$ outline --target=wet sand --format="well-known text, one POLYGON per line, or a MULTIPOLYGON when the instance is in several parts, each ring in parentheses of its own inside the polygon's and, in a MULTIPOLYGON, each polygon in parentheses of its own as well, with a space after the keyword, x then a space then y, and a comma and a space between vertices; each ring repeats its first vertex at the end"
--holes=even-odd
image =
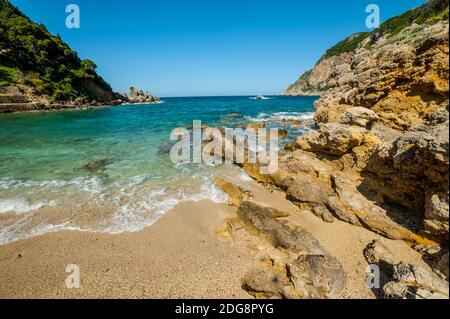
POLYGON ((0 247, 0 298, 246 298, 250 297, 241 287, 241 276, 253 261, 251 257, 242 253, 235 247, 218 239, 215 234, 218 227, 233 212, 225 205, 204 201, 199 203, 188 202, 181 204, 165 215, 153 225, 140 232, 112 235, 101 233, 73 232, 67 231, 48 234, 11 243, 0 247), (67 264, 77 264, 80 268, 80 289, 69 289, 65 288, 66 268, 67 264))
MULTIPOLYGON (((272 249, 260 237, 250 234, 240 227, 231 233, 232 240, 219 239, 218 234, 226 220, 236 216, 236 208, 207 201, 182 203, 166 214, 153 225, 139 232, 114 235, 102 233, 76 232, 66 231, 48 234, 11 243, 0 247, 0 298, 252 298, 241 287, 241 277, 272 249), (66 268, 68 264, 76 264, 80 266, 81 289, 69 289, 65 288, 66 268)), ((265 188, 252 180, 243 181, 236 178, 231 178, 251 193, 254 200, 283 210, 291 214, 285 221, 307 229, 329 253, 340 261, 347 276, 347 285, 339 298, 375 298, 374 294, 365 284, 367 263, 363 254, 364 248, 374 240, 383 238, 369 230, 336 220, 333 224, 326 223, 308 211, 303 211, 287 200, 282 192, 265 188)), ((390 250, 405 261, 428 269, 420 254, 402 241, 389 241, 390 250)))

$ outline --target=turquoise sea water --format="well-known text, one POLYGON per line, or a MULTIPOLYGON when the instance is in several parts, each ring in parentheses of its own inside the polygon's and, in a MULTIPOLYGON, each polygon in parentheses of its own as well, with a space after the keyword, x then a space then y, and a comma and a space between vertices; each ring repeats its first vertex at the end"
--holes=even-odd
MULTIPOLYGON (((209 199, 220 202, 227 199, 213 184, 214 174, 228 174, 227 169, 238 169, 230 167, 213 167, 193 164, 175 165, 171 162, 168 154, 161 151, 161 146, 169 142, 170 133, 174 128, 191 126, 193 120, 201 120, 204 125, 232 127, 253 121, 268 120, 271 126, 280 126, 281 119, 304 119, 312 117, 314 97, 270 97, 265 100, 256 100, 249 97, 202 97, 198 98, 165 98, 161 104, 130 105, 86 110, 0 115, 0 244, 26 237, 63 229, 73 229, 91 231, 105 231, 113 233, 139 230, 153 223, 156 219, 181 201, 209 199)), ((292 137, 304 133, 304 129, 286 126, 292 137)))

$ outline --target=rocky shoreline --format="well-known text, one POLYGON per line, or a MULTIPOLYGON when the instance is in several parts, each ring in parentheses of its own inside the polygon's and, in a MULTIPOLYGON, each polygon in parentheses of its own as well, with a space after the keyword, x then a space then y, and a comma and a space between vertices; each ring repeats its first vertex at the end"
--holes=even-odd
MULTIPOLYGON (((375 295, 380 298, 422 299, 435 298, 449 299, 448 267, 449 251, 449 99, 448 2, 447 17, 439 12, 444 21, 421 25, 413 23, 397 32, 381 28, 368 36, 352 51, 322 58, 314 69, 304 74, 295 85, 288 87, 287 95, 321 94, 315 105, 317 110, 315 117, 317 129, 299 137, 287 146, 279 161, 279 168, 275 173, 268 175, 260 174, 260 164, 243 163, 242 168, 255 180, 267 189, 281 191, 289 202, 298 207, 299 211, 289 212, 273 204, 274 200, 255 201, 252 194, 229 181, 217 181, 218 186, 232 198, 230 204, 236 207, 236 217, 225 228, 225 238, 233 238, 234 229, 242 227, 273 247, 261 260, 260 265, 242 276, 243 287, 255 297, 272 298, 337 298, 346 285, 346 277, 361 266, 355 263, 344 270, 340 261, 321 246, 307 228, 300 224, 294 225, 286 219, 296 218, 297 214, 308 212, 326 225, 341 222, 352 225, 351 232, 357 232, 356 228, 362 228, 380 237, 365 245, 358 253, 370 265, 378 266, 381 272, 380 288, 375 295), (421 265, 419 261, 407 262, 393 253, 395 241, 407 244, 406 251, 418 253, 427 266, 421 265)), ((439 0, 433 0, 412 12, 418 16, 434 11, 441 12, 446 2, 439 0)), ((356 37, 351 37, 346 41, 354 41, 356 37)))
POLYGON ((10 88, 3 88, 3 91, 8 94, 0 94, 0 114, 22 112, 45 111, 50 111, 76 109, 87 109, 100 107, 115 106, 130 104, 155 103, 160 102, 160 98, 157 97, 148 92, 144 93, 142 90, 130 89, 130 94, 123 93, 116 96, 117 99, 105 101, 91 101, 81 96, 73 101, 63 101, 52 103, 43 97, 24 94, 16 87, 12 87, 10 88))
MULTIPOLYGON (((286 153, 280 160, 278 172, 270 175, 261 175, 257 164, 244 164, 243 168, 253 178, 268 189, 275 189, 282 192, 288 201, 299 208, 300 212, 316 215, 325 224, 341 221, 356 227, 362 227, 386 239, 372 242, 360 251, 369 264, 378 265, 382 272, 381 297, 392 298, 448 298, 448 196, 447 182, 448 178, 448 112, 441 109, 437 110, 427 125, 414 128, 403 134, 376 122, 378 118, 374 111, 357 107, 344 112, 339 123, 319 124, 318 129, 300 137, 286 148, 286 153), (428 264, 431 270, 394 258, 390 250, 392 241, 404 241, 414 251, 418 252, 428 264)), ((283 219, 299 213, 288 212, 270 203, 275 202, 270 197, 261 202, 255 201, 252 193, 229 181, 218 179, 215 183, 230 196, 230 205, 236 208, 236 218, 227 223, 221 233, 222 237, 233 238, 234 229, 246 228, 249 233, 258 234, 263 242, 269 242, 275 250, 264 257, 259 266, 242 276, 243 287, 255 297, 310 298, 335 298, 344 289, 346 275, 339 261, 329 254, 302 225, 291 226, 283 219)), ((353 267, 361 267, 355 263, 353 267)))

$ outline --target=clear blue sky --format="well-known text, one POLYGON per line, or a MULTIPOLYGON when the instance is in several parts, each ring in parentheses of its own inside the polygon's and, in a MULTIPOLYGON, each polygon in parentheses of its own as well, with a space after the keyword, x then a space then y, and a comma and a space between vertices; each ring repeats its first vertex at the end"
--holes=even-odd
POLYGON ((116 91, 126 90, 131 85, 148 90, 160 96, 275 94, 279 94, 303 72, 310 69, 327 48, 354 32, 365 31, 366 5, 373 3, 380 5, 382 21, 422 4, 426 0, 317 0, 313 1, 293 0, 220 0, 94 0, 13 0, 11 1, 33 20, 44 24, 54 34, 58 33, 81 57, 93 60, 98 66, 98 71, 116 91), (69 30, 65 26, 65 7, 71 3, 79 4, 81 12, 81 28, 69 30))

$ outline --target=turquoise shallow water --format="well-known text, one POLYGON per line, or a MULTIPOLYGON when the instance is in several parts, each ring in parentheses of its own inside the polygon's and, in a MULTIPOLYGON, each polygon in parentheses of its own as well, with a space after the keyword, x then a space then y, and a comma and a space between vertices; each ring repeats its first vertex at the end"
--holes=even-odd
MULTIPOLYGON (((194 120, 201 120, 204 125, 233 127, 253 121, 269 120, 272 126, 278 126, 281 119, 304 119, 312 117, 314 97, 271 97, 265 100, 256 100, 249 97, 202 97, 198 98, 167 98, 160 104, 135 105, 76 111, 0 115, 0 244, 50 231, 65 229, 117 232, 139 230, 151 224, 161 215, 181 201, 208 199, 224 202, 225 196, 213 185, 213 176, 222 168, 191 164, 173 165, 168 154, 161 154, 160 146, 169 142, 169 134, 175 127, 187 127, 194 120)), ((304 131, 289 127, 291 136, 301 135, 304 131)))

